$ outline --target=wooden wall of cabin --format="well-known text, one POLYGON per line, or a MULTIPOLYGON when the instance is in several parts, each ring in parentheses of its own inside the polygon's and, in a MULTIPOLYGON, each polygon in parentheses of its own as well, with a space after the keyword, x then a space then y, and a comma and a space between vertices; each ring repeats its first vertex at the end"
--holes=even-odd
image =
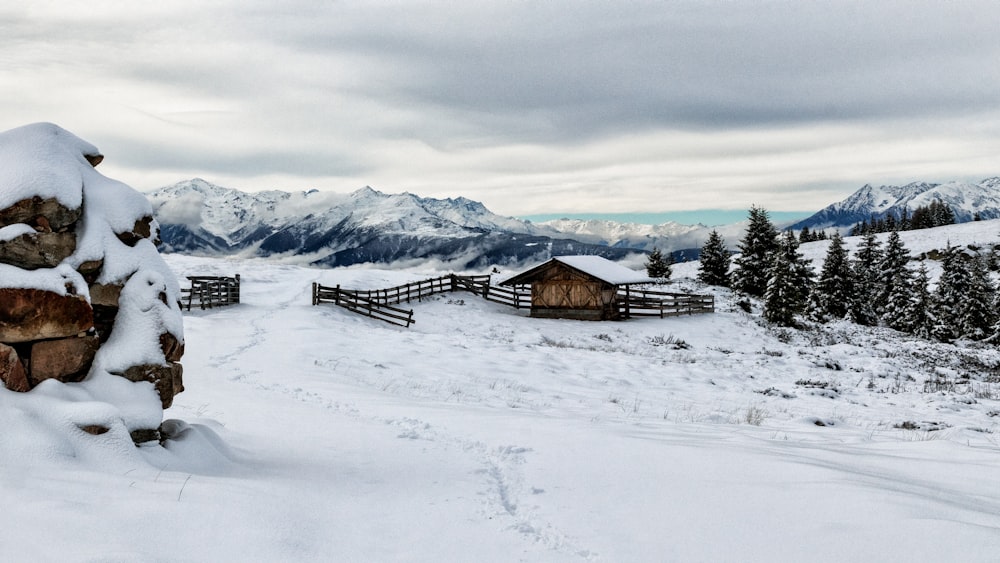
POLYGON ((603 320, 618 319, 617 290, 615 286, 594 279, 580 279, 574 275, 575 279, 553 279, 532 282, 532 302, 531 315, 536 317, 555 318, 579 318, 593 320, 603 320))

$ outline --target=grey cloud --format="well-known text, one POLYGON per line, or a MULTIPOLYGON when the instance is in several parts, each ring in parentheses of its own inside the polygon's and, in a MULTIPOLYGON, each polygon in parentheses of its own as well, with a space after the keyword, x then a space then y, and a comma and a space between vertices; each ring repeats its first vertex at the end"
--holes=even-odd
POLYGON ((1000 78, 995 60, 1000 60, 1000 46, 995 39, 996 7, 989 4, 935 5, 906 2, 859 8, 844 4, 800 3, 640 3, 618 4, 511 3, 494 10, 460 10, 449 20, 394 6, 395 19, 386 19, 387 13, 347 20, 324 34, 300 35, 299 46, 336 52, 352 51, 373 64, 358 71, 376 80, 371 92, 391 103, 412 103, 443 112, 460 108, 465 118, 485 115, 484 124, 496 124, 495 115, 528 115, 531 125, 510 122, 514 136, 533 131, 540 136, 599 134, 636 128, 746 126, 751 124, 886 117, 992 108, 1000 78))
POLYGON ((361 175, 370 170, 358 157, 331 153, 320 146, 310 147, 289 147, 281 143, 269 144, 266 138, 261 138, 259 146, 249 149, 236 149, 229 151, 221 151, 205 145, 163 142, 155 138, 143 139, 107 136, 103 139, 100 146, 103 153, 114 155, 115 164, 129 168, 151 168, 176 171, 180 180, 196 171, 214 171, 219 174, 251 177, 255 175, 280 174, 303 177, 336 177, 361 175))

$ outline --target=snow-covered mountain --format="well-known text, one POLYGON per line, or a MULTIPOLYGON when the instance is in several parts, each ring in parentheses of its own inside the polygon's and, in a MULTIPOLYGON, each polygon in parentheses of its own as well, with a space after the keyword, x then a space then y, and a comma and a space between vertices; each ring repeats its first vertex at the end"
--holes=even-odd
POLYGON ((983 219, 1000 218, 1000 177, 992 177, 977 183, 953 182, 939 184, 916 182, 901 186, 876 186, 866 185, 847 198, 823 209, 806 219, 792 225, 793 230, 808 227, 812 229, 845 228, 872 217, 881 218, 892 212, 899 216, 906 207, 910 212, 919 207, 926 206, 937 200, 948 205, 955 212, 956 222, 971 221, 977 213, 983 219))
POLYGON ((340 266, 366 262, 383 263, 414 259, 447 262, 461 269, 518 263, 561 254, 595 254, 618 260, 632 252, 628 249, 571 240, 552 228, 492 213, 480 203, 463 198, 449 199, 422 198, 409 193, 388 194, 366 187, 349 194, 313 191, 292 193, 280 191, 249 193, 218 186, 201 179, 192 179, 148 193, 161 228, 163 251, 205 255, 288 256, 317 265, 340 266))
POLYGON ((702 224, 685 225, 671 221, 655 225, 619 222, 593 219, 587 220, 563 218, 539 223, 540 226, 548 227, 580 241, 596 244, 606 245, 616 248, 626 248, 650 251, 655 247, 664 250, 684 253, 687 258, 696 258, 698 249, 702 246, 712 230, 716 230, 733 249, 745 230, 746 221, 720 226, 710 227, 702 224))

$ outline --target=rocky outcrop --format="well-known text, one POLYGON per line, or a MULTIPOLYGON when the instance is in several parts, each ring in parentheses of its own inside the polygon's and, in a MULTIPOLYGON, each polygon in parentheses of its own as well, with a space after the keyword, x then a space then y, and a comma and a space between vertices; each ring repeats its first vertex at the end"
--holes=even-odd
MULTIPOLYGON (((183 390, 181 359, 184 346, 176 283, 154 249, 159 229, 146 198, 123 184, 107 179, 91 169, 104 159, 94 147, 51 124, 38 124, 0 134, 0 382, 10 391, 27 392, 47 381, 81 385, 96 395, 115 389, 109 397, 94 396, 95 400, 123 401, 123 421, 137 444, 159 437, 158 422, 135 403, 148 402, 149 387, 137 386, 135 392, 123 392, 119 383, 109 386, 97 379, 117 376, 138 383, 149 383, 158 396, 154 409, 168 409, 175 395, 183 390), (124 325, 116 339, 111 338, 117 324, 124 325), (122 297, 125 287, 133 287, 127 298, 122 297)), ((80 429, 95 436, 109 430, 102 425, 83 425, 80 429)))

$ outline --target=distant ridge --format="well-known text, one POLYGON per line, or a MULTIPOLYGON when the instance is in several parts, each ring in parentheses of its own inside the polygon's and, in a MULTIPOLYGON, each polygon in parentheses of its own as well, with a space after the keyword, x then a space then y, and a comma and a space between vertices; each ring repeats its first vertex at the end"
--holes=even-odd
POLYGON ((829 206, 790 227, 797 230, 806 227, 814 230, 831 228, 846 229, 863 220, 883 218, 890 212, 900 216, 905 208, 911 212, 918 207, 925 206, 937 200, 948 205, 954 211, 957 223, 971 221, 978 214, 981 219, 1000 218, 1000 177, 991 177, 976 183, 953 182, 942 184, 916 182, 901 186, 877 186, 865 185, 847 198, 829 206))
POLYGON ((201 255, 229 255, 277 257, 320 266, 343 266, 361 263, 389 263, 408 260, 444 262, 455 268, 477 268, 546 260, 556 255, 591 254, 617 260, 637 251, 626 248, 616 248, 573 240, 550 228, 493 213, 480 203, 464 198, 444 199, 424 198, 411 194, 385 194, 367 186, 349 194, 313 191, 299 192, 268 191, 249 193, 223 187, 195 178, 147 193, 161 228, 162 251, 201 255))

